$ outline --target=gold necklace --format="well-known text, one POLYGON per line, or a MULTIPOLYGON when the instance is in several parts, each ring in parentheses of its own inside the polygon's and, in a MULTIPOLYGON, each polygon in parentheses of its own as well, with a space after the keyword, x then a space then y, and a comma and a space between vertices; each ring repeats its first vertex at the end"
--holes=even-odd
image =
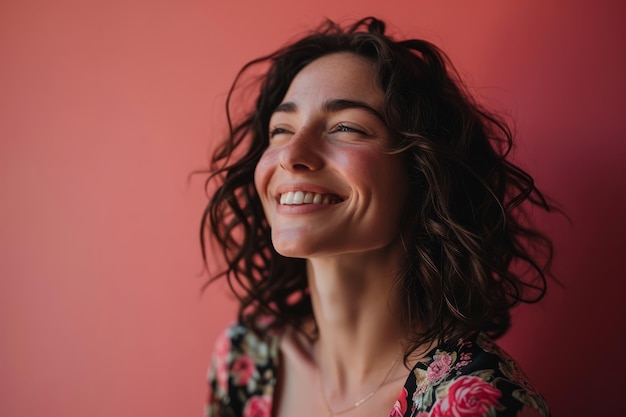
POLYGON ((389 370, 384 378, 376 388, 361 399, 357 401, 351 406, 345 409, 338 411, 333 411, 329 403, 322 386, 320 384, 320 390, 326 407, 331 417, 339 415, 344 414, 358 407, 373 397, 387 381, 392 372, 395 367, 397 359, 393 361, 393 362, 389 370))

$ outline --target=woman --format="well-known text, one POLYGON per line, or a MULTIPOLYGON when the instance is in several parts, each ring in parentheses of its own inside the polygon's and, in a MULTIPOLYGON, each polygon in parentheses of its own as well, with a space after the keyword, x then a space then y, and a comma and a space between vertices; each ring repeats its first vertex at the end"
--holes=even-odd
POLYGON ((227 269, 222 273, 241 301, 238 320, 217 343, 210 379, 210 391, 207 416, 485 416, 550 415, 544 400, 525 379, 517 365, 491 341, 510 328, 510 309, 521 302, 537 302, 545 292, 545 274, 551 255, 550 242, 528 224, 524 209, 527 205, 550 209, 529 175, 506 159, 513 137, 504 123, 477 105, 463 88, 446 56, 430 43, 419 40, 395 41, 384 34, 384 22, 368 17, 345 29, 329 21, 315 32, 244 67, 232 87, 227 105, 230 134, 214 155, 212 179, 219 182, 203 218, 202 231, 208 229, 226 259, 227 269), (233 122, 231 115, 232 101, 249 69, 268 63, 253 110, 233 122))

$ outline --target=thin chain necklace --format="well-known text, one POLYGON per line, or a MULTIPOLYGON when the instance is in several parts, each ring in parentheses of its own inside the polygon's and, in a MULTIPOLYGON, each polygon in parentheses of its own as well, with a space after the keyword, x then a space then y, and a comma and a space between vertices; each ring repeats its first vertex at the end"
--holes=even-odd
POLYGON ((393 362, 389 370, 384 378, 376 388, 361 399, 357 401, 351 406, 345 409, 337 411, 332 410, 328 400, 322 386, 320 386, 320 390, 326 407, 331 417, 344 414, 352 410, 357 408, 364 403, 373 397, 382 387, 386 383, 388 379, 395 367, 397 359, 393 361, 393 362))

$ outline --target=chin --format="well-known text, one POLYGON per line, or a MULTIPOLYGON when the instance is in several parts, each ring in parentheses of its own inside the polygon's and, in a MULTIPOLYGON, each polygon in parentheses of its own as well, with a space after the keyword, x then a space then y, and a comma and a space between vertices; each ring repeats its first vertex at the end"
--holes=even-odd
POLYGON ((296 229, 274 228, 272 231, 272 244, 274 248, 280 255, 292 258, 305 258, 315 253, 319 245, 315 243, 314 234, 311 234, 310 231, 304 231, 296 229))
POLYGON ((306 258, 311 255, 311 250, 308 250, 300 245, 293 245, 293 241, 291 244, 282 244, 279 242, 272 244, 277 253, 285 257, 292 258, 306 258))

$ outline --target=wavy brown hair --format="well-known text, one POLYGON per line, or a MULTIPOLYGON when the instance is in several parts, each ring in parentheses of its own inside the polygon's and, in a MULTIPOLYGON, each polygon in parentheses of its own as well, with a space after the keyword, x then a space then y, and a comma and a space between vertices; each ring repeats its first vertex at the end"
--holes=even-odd
POLYGON ((521 302, 536 302, 544 296, 552 251, 551 241, 530 225, 528 211, 534 207, 549 211, 553 209, 534 184, 532 177, 508 159, 514 137, 505 122, 479 105, 467 91, 446 55, 431 43, 419 39, 395 40, 385 34, 385 23, 370 16, 346 27, 327 21, 315 31, 267 56, 251 61, 242 68, 231 87, 226 104, 229 134, 214 153, 207 186, 212 195, 202 218, 201 241, 205 266, 209 259, 208 240, 211 235, 226 261, 226 268, 208 282, 224 276, 240 301, 239 320, 263 333, 257 324, 261 316, 273 317, 272 326, 297 325, 313 316, 304 260, 282 257, 272 246, 270 232, 253 180, 255 167, 268 144, 268 128, 270 117, 283 98, 292 80, 307 64, 324 55, 340 52, 350 52, 369 59, 375 67, 384 96, 384 119, 396 142, 393 151, 405 153, 409 162, 409 197, 403 221, 406 228, 402 235, 406 258, 396 282, 396 289, 402 304, 403 320, 411 331, 412 350, 425 342, 453 340, 479 329, 494 337, 502 336, 510 326, 510 309, 521 302), (244 80, 259 67, 264 70, 257 80, 260 85, 253 108, 233 116, 235 96, 243 86, 248 97, 252 94, 250 84, 244 80))

